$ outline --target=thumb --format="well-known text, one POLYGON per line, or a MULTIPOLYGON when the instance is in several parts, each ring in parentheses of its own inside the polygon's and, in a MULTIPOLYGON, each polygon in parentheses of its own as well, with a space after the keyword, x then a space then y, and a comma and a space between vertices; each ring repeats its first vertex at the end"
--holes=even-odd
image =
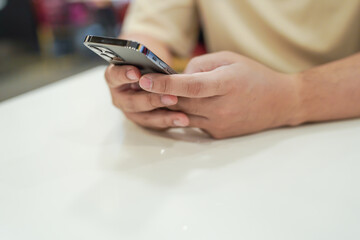
POLYGON ((232 63, 236 62, 236 54, 229 52, 223 51, 225 52, 219 52, 208 54, 206 54, 192 58, 189 62, 187 66, 184 71, 184 73, 189 74, 201 72, 208 72, 213 70, 219 67, 232 64, 232 63))

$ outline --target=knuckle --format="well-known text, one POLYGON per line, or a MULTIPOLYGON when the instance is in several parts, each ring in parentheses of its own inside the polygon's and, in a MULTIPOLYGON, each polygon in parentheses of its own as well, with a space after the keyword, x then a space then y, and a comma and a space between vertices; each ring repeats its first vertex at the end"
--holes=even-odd
POLYGON ((186 85, 186 93, 190 96, 199 96, 202 92, 203 91, 205 86, 204 85, 202 82, 194 80, 193 80, 190 82, 191 83, 186 85))
POLYGON ((197 65, 201 60, 201 56, 195 56, 197 57, 193 57, 189 62, 188 65, 192 66, 193 65, 197 65))
POLYGON ((153 94, 148 94, 146 95, 147 101, 148 103, 151 108, 155 108, 160 107, 157 105, 159 105, 157 100, 156 98, 157 96, 153 94))
POLYGON ((168 81, 164 80, 160 80, 162 81, 158 81, 158 85, 160 86, 160 92, 165 93, 169 93, 171 90, 171 80, 168 81))
POLYGON ((146 125, 150 126, 149 121, 150 123, 150 119, 151 120, 149 115, 143 115, 141 119, 141 120, 144 124, 142 125, 145 125, 145 123, 149 123, 146 125))
POLYGON ((114 70, 115 66, 111 65, 111 67, 110 65, 105 73, 105 77, 106 81, 110 88, 111 87, 115 87, 116 85, 115 79, 117 79, 117 77, 114 73, 114 70))
POLYGON ((124 67, 122 66, 120 66, 110 65, 105 72, 105 78, 108 85, 112 88, 119 86, 124 80, 124 70, 123 72, 124 67))
POLYGON ((161 127, 165 128, 167 127, 172 126, 172 120, 170 118, 166 117, 164 117, 163 119, 162 117, 161 124, 160 128, 161 127))
POLYGON ((122 104, 122 108, 125 112, 129 112, 131 113, 136 112, 137 108, 136 110, 136 105, 134 101, 133 102, 133 97, 131 95, 127 95, 123 97, 119 102, 123 103, 122 104))

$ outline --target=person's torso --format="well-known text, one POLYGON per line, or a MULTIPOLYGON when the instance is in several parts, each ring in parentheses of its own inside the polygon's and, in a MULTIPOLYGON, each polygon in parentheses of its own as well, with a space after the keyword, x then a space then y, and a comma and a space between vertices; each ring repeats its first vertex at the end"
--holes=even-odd
POLYGON ((197 5, 201 20, 208 50, 212 52, 224 50, 234 51, 247 56, 265 64, 274 69, 285 72, 298 72, 317 65, 339 59, 352 54, 360 50, 360 0, 236 0, 198 0, 197 5))

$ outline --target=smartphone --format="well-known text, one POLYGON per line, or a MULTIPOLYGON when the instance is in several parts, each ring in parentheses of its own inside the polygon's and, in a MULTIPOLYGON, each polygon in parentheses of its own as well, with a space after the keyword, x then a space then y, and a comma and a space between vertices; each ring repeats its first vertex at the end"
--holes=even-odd
POLYGON ((108 62, 112 64, 119 65, 131 65, 135 66, 140 70, 141 74, 152 73, 177 74, 175 71, 151 51, 146 47, 142 44, 134 41, 120 39, 114 38, 109 38, 97 36, 88 35, 84 41, 84 45, 104 59, 108 62))

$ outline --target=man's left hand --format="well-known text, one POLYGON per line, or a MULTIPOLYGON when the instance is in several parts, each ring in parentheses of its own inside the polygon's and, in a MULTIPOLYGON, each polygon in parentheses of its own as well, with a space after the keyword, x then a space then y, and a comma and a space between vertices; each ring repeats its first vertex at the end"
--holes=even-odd
POLYGON ((178 103, 168 109, 184 112, 189 118, 188 126, 201 128, 217 139, 242 135, 282 126, 291 125, 297 125, 301 123, 302 115, 300 107, 299 90, 301 86, 296 76, 277 72, 243 56, 230 52, 220 52, 197 57, 191 60, 183 74, 166 75, 160 74, 147 74, 141 77, 139 86, 146 91, 163 95, 171 95, 178 96, 178 103))

